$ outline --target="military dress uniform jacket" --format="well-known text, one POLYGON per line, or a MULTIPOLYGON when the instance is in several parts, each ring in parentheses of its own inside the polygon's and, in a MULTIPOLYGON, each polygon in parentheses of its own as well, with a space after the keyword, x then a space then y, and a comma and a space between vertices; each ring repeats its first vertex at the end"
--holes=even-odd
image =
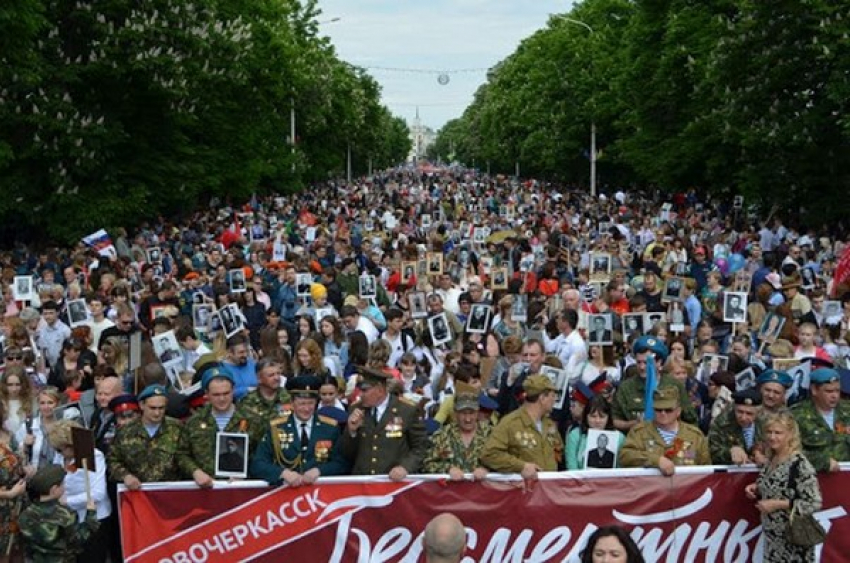
POLYGON ((753 452, 762 449, 763 435, 762 420, 757 416, 754 422, 755 429, 752 446, 748 448, 745 441, 743 430, 739 425, 735 417, 734 406, 730 406, 712 421, 708 435, 709 448, 712 462, 719 465, 732 465, 731 448, 740 446, 751 459, 753 452))
MULTIPOLYGON (((641 420, 645 409, 645 399, 646 379, 636 376, 622 382, 614 396, 612 407, 613 414, 615 419, 628 421, 641 420)), ((681 409, 681 420, 690 424, 696 424, 698 420, 697 413, 690 401, 689 396, 682 383, 668 375, 664 374, 658 380, 656 388, 677 387, 679 394, 679 401, 681 409)))
POLYGON ((272 420, 251 461, 250 468, 251 477, 260 478, 274 486, 281 485, 281 474, 285 468, 302 474, 310 469, 319 468, 321 476, 346 475, 350 465, 343 455, 340 446, 340 432, 338 424, 333 418, 314 414, 308 445, 301 445, 299 421, 289 410, 280 417, 272 420))
POLYGON ((133 475, 143 482, 156 482, 180 480, 181 476, 177 461, 176 455, 180 439, 181 425, 177 420, 166 417, 153 437, 149 436, 140 417, 117 430, 107 459, 110 478, 116 482, 122 482, 127 475, 133 475))
POLYGON ((564 445, 558 429, 557 423, 548 417, 542 419, 542 434, 537 430, 537 426, 524 408, 520 407, 503 418, 492 431, 481 454, 481 463, 492 470, 503 473, 520 473, 526 463, 534 463, 544 471, 556 471, 563 459, 564 445))
POLYGON ((620 452, 620 467, 657 467, 661 457, 668 457, 676 466, 712 465, 707 440, 698 427, 680 421, 678 432, 673 444, 666 445, 654 422, 649 421, 638 424, 630 431, 620 452))
POLYGON ((362 425, 353 437, 348 429, 342 434, 341 445, 343 454, 352 464, 352 475, 384 475, 397 466, 403 467, 409 474, 418 472, 428 448, 428 437, 416 407, 410 403, 393 396, 390 399, 381 419, 377 423, 367 414, 362 425))
POLYGON ((44 563, 75 562, 85 543, 98 529, 100 525, 95 510, 87 510, 85 520, 80 523, 76 512, 61 504, 56 500, 30 504, 21 514, 18 521, 30 561, 34 563, 44 563))
POLYGON ((834 411, 834 430, 830 428, 811 400, 806 400, 796 406, 791 410, 799 428, 803 450, 806 457, 818 472, 829 471, 830 458, 840 462, 850 461, 850 401, 840 400, 834 411))
POLYGON ((424 462, 424 470, 428 473, 447 473, 452 467, 456 467, 467 473, 473 472, 476 468, 481 467, 480 456, 492 428, 489 424, 479 424, 468 447, 464 444, 459 427, 454 423, 449 423, 438 430, 431 438, 431 446, 424 462))
MULTIPOLYGON (((200 469, 210 476, 214 476, 216 460, 216 441, 219 430, 212 412, 212 405, 206 404, 184 423, 177 452, 177 461, 181 471, 186 478, 192 478, 193 471, 200 469)), ((249 459, 260 440, 266 427, 262 421, 251 416, 241 408, 237 406, 223 432, 247 434, 249 439, 249 459)))

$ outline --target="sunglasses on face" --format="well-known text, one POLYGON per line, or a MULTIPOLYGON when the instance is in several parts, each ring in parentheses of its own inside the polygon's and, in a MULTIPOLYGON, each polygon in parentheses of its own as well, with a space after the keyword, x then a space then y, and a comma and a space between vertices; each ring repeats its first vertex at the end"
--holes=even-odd
POLYGON ((674 408, 670 408, 664 409, 656 408, 653 410, 657 413, 660 413, 669 414, 675 411, 675 409, 674 408))
POLYGON ((6 361, 19 361, 23 360, 23 356, 21 355, 10 355, 6 356, 6 361))

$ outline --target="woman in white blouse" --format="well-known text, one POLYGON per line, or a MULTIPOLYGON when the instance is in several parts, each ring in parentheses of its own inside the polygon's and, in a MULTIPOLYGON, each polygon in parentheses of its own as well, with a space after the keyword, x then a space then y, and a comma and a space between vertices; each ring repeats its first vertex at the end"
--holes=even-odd
MULTIPOLYGON (((85 469, 76 466, 72 438, 73 429, 83 427, 74 421, 62 420, 54 423, 48 433, 48 441, 56 452, 53 464, 63 466, 67 472, 64 480, 66 503, 71 510, 76 511, 81 522, 85 519, 87 499, 85 469)), ((88 475, 92 499, 96 507, 97 517, 101 524, 96 533, 92 535, 83 547, 83 551, 76 560, 96 563, 105 563, 107 554, 106 519, 111 515, 112 508, 107 492, 106 467, 106 458, 100 450, 94 449, 94 470, 88 469, 88 475)))

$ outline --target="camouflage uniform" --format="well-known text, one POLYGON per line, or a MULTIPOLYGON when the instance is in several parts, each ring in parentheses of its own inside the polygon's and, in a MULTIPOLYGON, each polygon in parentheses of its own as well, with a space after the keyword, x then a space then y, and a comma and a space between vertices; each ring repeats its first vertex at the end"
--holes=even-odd
POLYGON ((730 449, 734 447, 741 447, 752 460, 753 452, 762 450, 763 434, 763 420, 756 416, 754 423, 755 428, 752 448, 747 448, 742 429, 736 420, 734 406, 730 406, 712 421, 708 435, 709 448, 712 462, 719 465, 732 465, 730 449))
POLYGON ((283 387, 277 390, 275 398, 271 400, 266 400, 260 393, 259 389, 249 392, 238 404, 240 408, 250 416, 263 422, 267 423, 274 419, 283 415, 286 410, 285 406, 291 402, 291 398, 289 394, 283 387))
POLYGON ((830 428, 811 400, 807 400, 793 407, 792 413, 799 427, 800 434, 803 450, 806 457, 818 472, 829 471, 830 457, 838 462, 845 462, 850 461, 850 402, 843 400, 839 402, 834 411, 834 430, 830 428))
POLYGON ((276 486, 281 484, 281 473, 286 469, 302 473, 314 468, 318 468, 322 476, 345 475, 349 468, 349 463, 342 455, 339 442, 340 434, 339 425, 335 419, 321 415, 314 415, 308 445, 302 449, 298 420, 292 413, 287 411, 279 418, 272 420, 250 463, 251 476, 266 480, 270 485, 276 486))
POLYGON ((563 460, 564 444, 555 422, 547 416, 542 419, 542 435, 525 409, 521 407, 502 418, 490 434, 481 453, 480 460, 483 465, 495 471, 505 473, 520 473, 527 462, 534 463, 544 471, 556 471, 563 460))
MULTIPOLYGON (((641 420, 645 407, 645 399, 646 379, 642 377, 633 377, 622 382, 614 396, 612 407, 614 418, 618 420, 630 421, 635 420, 641 420)), ((674 387, 678 388, 679 405, 682 409, 680 417, 682 421, 692 424, 697 424, 697 414, 682 383, 663 373, 658 381, 656 389, 674 387)))
POLYGON ((455 423, 450 423, 439 430, 432 436, 431 446, 423 464, 426 473, 447 473, 451 467, 456 467, 469 474, 482 465, 480 461, 481 454, 492 428, 489 424, 479 424, 468 447, 463 442, 460 430, 455 423))
POLYGON ((153 437, 149 436, 141 418, 129 422, 126 426, 119 428, 112 443, 108 457, 109 476, 113 481, 121 483, 127 475, 133 475, 144 483, 180 480, 181 475, 177 464, 176 457, 181 431, 181 425, 177 420, 166 417, 153 437))
POLYGON ((34 563, 75 562, 84 544, 100 525, 95 510, 87 510, 85 521, 79 524, 77 514, 56 500, 33 503, 22 512, 19 518, 21 533, 24 539, 28 555, 34 563))
POLYGON ((401 466, 410 474, 419 471, 428 443, 428 438, 416 406, 405 400, 391 397, 381 419, 376 423, 371 417, 366 416, 363 424, 353 436, 347 429, 341 439, 342 454, 353 463, 352 475, 386 475, 396 466, 401 466))
MULTIPOLYGON (((191 416, 183 425, 176 455, 177 463, 184 477, 191 478, 195 469, 200 469, 210 476, 214 478, 216 459, 215 460, 217 434, 219 430, 212 412, 212 406, 207 404, 191 416)), ((249 455, 253 452, 257 444, 262 437, 265 427, 262 421, 249 415, 241 406, 237 406, 223 432, 248 434, 249 440, 249 455)))
POLYGON ((676 466, 711 465, 711 459, 708 446, 708 442, 698 427, 684 423, 680 421, 677 435, 674 441, 670 446, 666 445, 654 422, 648 421, 638 424, 630 431, 621 450, 619 463, 620 467, 657 467, 661 457, 668 457, 676 466))

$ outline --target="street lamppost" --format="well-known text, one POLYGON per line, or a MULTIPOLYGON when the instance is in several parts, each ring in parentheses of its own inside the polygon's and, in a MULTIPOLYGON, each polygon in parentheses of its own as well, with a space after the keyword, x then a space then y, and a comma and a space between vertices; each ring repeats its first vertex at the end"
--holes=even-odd
MULTIPOLYGON (((592 197, 596 197, 596 161, 597 157, 596 144, 596 137, 595 116, 592 116, 590 147, 590 192, 592 197)), ((583 21, 577 20, 564 15, 553 15, 553 18, 560 19, 573 24, 581 26, 588 30, 591 35, 595 35, 593 28, 583 21)))

